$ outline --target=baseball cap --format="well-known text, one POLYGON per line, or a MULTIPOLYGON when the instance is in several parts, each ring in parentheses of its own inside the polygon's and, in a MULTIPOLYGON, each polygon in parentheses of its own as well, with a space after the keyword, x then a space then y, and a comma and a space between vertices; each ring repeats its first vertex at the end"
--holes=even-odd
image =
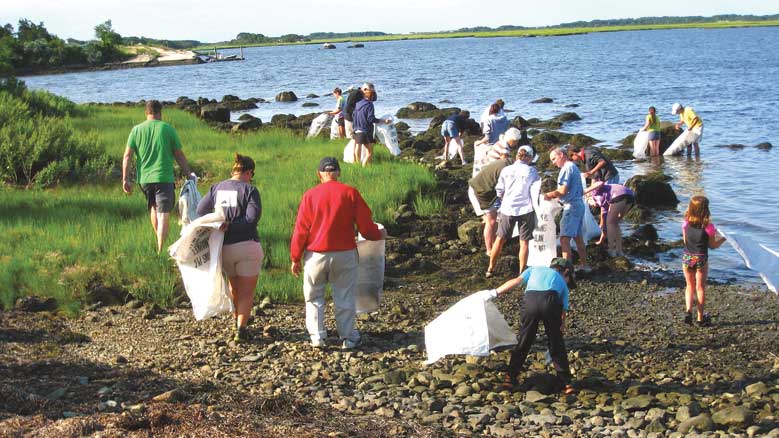
POLYGON ((560 268, 564 274, 567 270, 568 276, 568 280, 567 284, 570 289, 576 286, 573 266, 569 260, 563 257, 557 257, 552 260, 550 264, 550 268, 560 268))
POLYGON ((325 157, 321 159, 318 167, 318 171, 323 172, 329 172, 340 171, 340 167, 338 162, 335 157, 325 157))
POLYGON ((534 158, 535 154, 533 148, 528 145, 524 145, 520 147, 519 146, 519 151, 524 151, 531 157, 531 161, 534 158))
POLYGON ((677 102, 672 105, 672 114, 676 115, 677 114, 678 114, 682 107, 680 103, 677 102))

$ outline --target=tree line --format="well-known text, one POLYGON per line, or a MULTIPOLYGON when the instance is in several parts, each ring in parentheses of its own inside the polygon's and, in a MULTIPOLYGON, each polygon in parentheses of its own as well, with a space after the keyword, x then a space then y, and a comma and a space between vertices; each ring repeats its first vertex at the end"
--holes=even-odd
POLYGON ((0 27, 0 74, 5 75, 22 72, 44 70, 63 66, 78 65, 98 65, 123 59, 127 56, 121 50, 122 37, 112 29, 111 19, 95 26, 95 39, 87 42, 66 41, 48 32, 42 22, 37 24, 27 19, 20 19, 16 28, 10 23, 0 27))

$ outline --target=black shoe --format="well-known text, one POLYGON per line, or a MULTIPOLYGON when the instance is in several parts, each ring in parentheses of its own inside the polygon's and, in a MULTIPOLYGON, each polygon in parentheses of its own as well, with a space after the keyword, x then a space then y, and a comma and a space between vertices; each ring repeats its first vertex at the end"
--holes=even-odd
POLYGON ((697 322, 698 326, 701 327, 707 327, 711 326, 711 318, 709 314, 705 312, 702 319, 698 321, 697 322))
POLYGON ((233 341, 236 343, 243 343, 248 341, 249 340, 249 336, 248 331, 246 327, 239 327, 241 328, 237 328, 233 341))
POLYGON ((684 321, 685 324, 692 325, 692 312, 685 312, 684 321))

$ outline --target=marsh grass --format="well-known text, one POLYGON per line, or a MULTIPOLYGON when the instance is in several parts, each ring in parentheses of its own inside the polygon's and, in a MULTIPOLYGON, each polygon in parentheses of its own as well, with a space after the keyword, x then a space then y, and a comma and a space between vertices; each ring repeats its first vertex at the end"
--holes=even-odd
MULTIPOLYGON (((181 292, 178 271, 168 257, 155 254, 154 239, 143 199, 137 186, 131 196, 123 194, 118 174, 111 185, 80 185, 47 190, 0 189, 0 304, 8 309, 19 296, 35 294, 55 297, 67 311, 75 312, 84 301, 90 288, 99 285, 125 290, 135 297, 165 305, 173 304, 181 292)), ((162 117, 174 126, 180 135, 185 153, 201 179, 197 186, 202 194, 214 183, 228 178, 233 154, 239 152, 255 159, 257 167, 254 183, 260 191, 263 210, 258 229, 266 258, 256 293, 278 301, 295 301, 303 295, 301 281, 289 274, 289 243, 300 198, 305 191, 317 184, 316 169, 319 160, 327 154, 341 158, 344 142, 315 139, 306 141, 286 130, 271 130, 239 135, 217 132, 188 113, 165 109, 162 117)), ((399 203, 412 203, 430 214, 440 207, 440 201, 426 195, 434 185, 434 176, 421 166, 392 158, 383 146, 376 145, 376 164, 364 169, 343 163, 341 180, 358 188, 373 211, 375 222, 390 224, 399 203)), ((119 164, 128 133, 133 125, 143 120, 143 107, 83 107, 83 115, 70 120, 78 131, 95 135, 110 157, 119 164)), ((177 220, 172 219, 169 245, 181 231, 177 220)))

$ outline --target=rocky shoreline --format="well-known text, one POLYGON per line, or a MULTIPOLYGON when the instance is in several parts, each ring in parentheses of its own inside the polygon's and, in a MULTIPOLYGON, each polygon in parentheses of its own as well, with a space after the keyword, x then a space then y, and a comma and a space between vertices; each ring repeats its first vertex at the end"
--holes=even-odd
MULTIPOLYGON (((396 224, 388 228, 385 294, 380 312, 357 318, 365 343, 355 351, 339 351, 333 338, 329 349, 315 350, 308 346, 302 304, 278 305, 265 300, 255 307, 249 344, 232 344, 229 316, 195 323, 185 299, 177 308, 166 309, 136 301, 114 306, 92 305, 77 319, 62 318, 48 303, 32 298, 21 301, 17 309, 0 315, 0 436, 235 436, 554 436, 669 437, 760 436, 779 437, 779 318, 779 303, 773 295, 732 284, 710 283, 706 307, 715 320, 711 328, 688 326, 682 322, 684 280, 680 272, 665 274, 633 269, 636 258, 650 259, 680 243, 659 241, 649 224, 624 239, 628 257, 608 258, 605 249, 591 244, 587 251, 594 272, 581 277, 571 295, 571 310, 566 338, 577 394, 561 396, 555 373, 545 367, 543 337, 533 346, 529 370, 521 374, 519 387, 512 393, 499 388, 510 351, 493 352, 489 357, 449 357, 425 367, 424 326, 448 307, 471 292, 494 287, 517 273, 516 244, 508 244, 499 263, 497 279, 482 278, 487 261, 480 243, 480 229, 469 209, 465 191, 470 170, 451 163, 438 164, 442 114, 435 114, 428 130, 413 137, 398 123, 403 158, 428 165, 436 175, 446 210, 431 217, 418 217, 408 204, 397 209, 396 224)), ((542 154, 559 142, 597 140, 556 131, 563 122, 518 119, 511 123, 532 135, 526 139, 542 154)), ((519 329, 520 292, 496 300, 512 327, 519 329)), ((653 191, 667 183, 661 174, 634 181, 653 191)), ((464 141, 469 146, 479 135, 478 126, 471 126, 464 141)), ((659 206, 648 201, 644 201, 637 217, 659 206)), ((616 159, 625 155, 625 149, 603 149, 616 159)), ((334 320, 327 319, 328 330, 334 334, 334 320)), ((193 101, 200 109, 214 103, 193 101)), ((549 164, 539 160, 539 169, 546 170, 549 164)))

